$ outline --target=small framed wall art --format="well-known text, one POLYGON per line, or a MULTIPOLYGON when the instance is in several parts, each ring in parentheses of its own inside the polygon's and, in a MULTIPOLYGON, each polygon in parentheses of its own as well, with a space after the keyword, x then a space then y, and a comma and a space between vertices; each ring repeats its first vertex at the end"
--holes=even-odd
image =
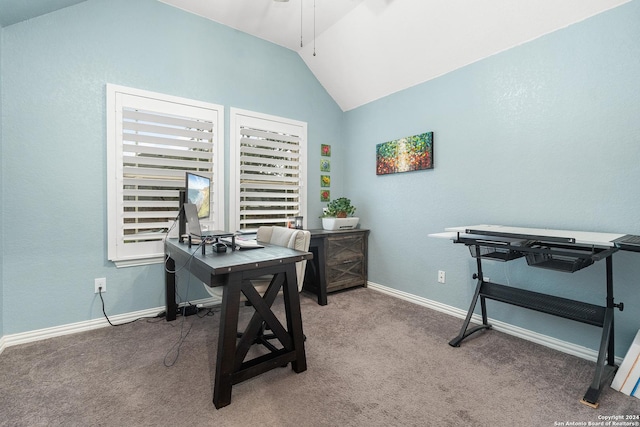
POLYGON ((330 201, 330 190, 331 182, 330 169, 331 145, 327 144, 321 144, 321 150, 320 169, 321 173, 320 178, 320 188, 321 186, 320 198, 321 202, 326 202, 330 201))

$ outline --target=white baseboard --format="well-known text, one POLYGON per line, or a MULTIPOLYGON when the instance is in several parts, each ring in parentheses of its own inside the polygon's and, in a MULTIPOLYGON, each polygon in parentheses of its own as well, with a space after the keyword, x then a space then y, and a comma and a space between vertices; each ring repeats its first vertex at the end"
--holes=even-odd
MULTIPOLYGON (((0 337, 0 354, 8 347, 37 341, 55 337, 77 333, 105 327, 110 326, 106 318, 102 317, 101 318, 53 327, 15 334, 7 335, 0 337)), ((166 307, 161 307, 153 308, 117 315, 109 316, 109 320, 114 324, 118 324, 128 322, 143 317, 152 317, 164 311, 166 307)), ((192 305, 201 304, 207 306, 216 301, 212 298, 190 301, 192 305)))
MULTIPOLYGON (((597 361, 598 351, 564 341, 519 327, 500 321, 489 318, 493 329, 572 355, 591 361, 597 361)), ((77 333, 109 326, 105 317, 86 321, 10 335, 0 336, 0 355, 7 347, 70 334, 77 333)), ((373 290, 462 319, 466 317, 466 311, 441 303, 368 281, 368 287, 373 290)), ((118 315, 110 316, 110 320, 115 324, 134 320, 138 318, 154 316, 163 311, 165 307, 159 307, 118 315)), ((190 302, 194 304, 200 303, 206 305, 217 302, 212 298, 190 302)), ((474 314, 472 320, 476 323, 482 323, 481 315, 474 314)), ((618 365, 622 362, 621 356, 614 359, 618 365)))
MULTIPOLYGON (((488 317, 493 329, 529 341, 548 347, 561 352, 579 357, 583 359, 595 362, 598 356, 598 351, 596 350, 574 344, 500 321, 488 317)), ((458 308, 444 304, 378 284, 372 282, 368 282, 368 287, 379 292, 398 298, 462 319, 466 318, 467 312, 458 308)), ((483 320, 479 314, 475 314, 471 317, 473 322, 481 324, 483 320)), ((622 357, 616 357, 615 360, 618 365, 622 362, 622 357)))
MULTIPOLYGON (((109 326, 107 319, 103 317, 101 318, 42 329, 21 333, 6 335, 2 337, 3 344, 0 348, 0 354, 6 347, 33 342, 50 338, 82 332, 109 326)), ((134 320, 143 317, 152 317, 165 310, 163 306, 158 308, 149 309, 118 315, 108 316, 112 323, 117 324, 134 320)))

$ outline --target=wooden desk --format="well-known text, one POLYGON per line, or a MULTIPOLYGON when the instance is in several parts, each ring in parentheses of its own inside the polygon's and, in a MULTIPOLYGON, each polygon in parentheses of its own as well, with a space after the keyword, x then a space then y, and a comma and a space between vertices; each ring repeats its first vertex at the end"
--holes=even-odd
POLYGON ((279 246, 265 245, 266 248, 222 253, 213 253, 210 247, 204 255, 200 247, 195 245, 189 248, 187 243, 179 243, 177 239, 167 239, 165 243, 166 262, 165 269, 166 303, 167 322, 175 319, 177 310, 175 298, 175 272, 184 268, 211 287, 224 286, 220 321, 213 402, 218 409, 231 403, 232 385, 291 362, 292 368, 296 373, 306 371, 306 358, 295 263, 312 258, 312 254, 279 246), (259 331, 264 320, 281 343, 284 348, 244 362, 244 360, 259 331), (256 311, 244 332, 241 339, 237 340, 237 332, 241 292, 256 311), (270 309, 280 289, 283 290, 287 325, 286 330, 270 309), (249 280, 271 273, 274 277, 264 296, 260 296, 249 280))
POLYGON ((319 305, 327 305, 327 293, 358 286, 367 286, 367 268, 368 238, 369 230, 363 229, 353 229, 349 230, 311 230, 310 250, 313 254, 313 260, 307 264, 303 289, 311 292, 317 295, 319 305))

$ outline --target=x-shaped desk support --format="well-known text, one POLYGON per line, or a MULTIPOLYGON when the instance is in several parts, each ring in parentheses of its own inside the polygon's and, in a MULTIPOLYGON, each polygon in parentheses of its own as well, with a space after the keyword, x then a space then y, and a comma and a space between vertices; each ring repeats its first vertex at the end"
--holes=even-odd
POLYGON ((294 262, 288 264, 261 269, 258 274, 252 271, 232 273, 228 274, 228 281, 224 289, 222 306, 213 403, 218 408, 228 405, 231 399, 231 389, 232 385, 248 379, 274 368, 291 362, 293 370, 297 373, 306 371, 306 359, 295 267, 294 262), (284 347, 247 361, 244 360, 251 346, 259 335, 263 321, 268 325, 284 347), (238 342, 237 339, 237 329, 241 292, 256 311, 238 342), (287 321, 286 330, 270 308, 282 287, 287 321), (260 296, 251 283, 251 279, 266 274, 275 274, 264 296, 260 296))

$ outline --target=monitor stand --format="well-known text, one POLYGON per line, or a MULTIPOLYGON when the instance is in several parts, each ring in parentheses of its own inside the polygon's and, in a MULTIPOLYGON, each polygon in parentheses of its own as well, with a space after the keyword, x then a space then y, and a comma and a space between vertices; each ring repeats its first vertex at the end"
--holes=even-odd
POLYGON ((183 244, 184 238, 183 236, 186 234, 186 217, 183 206, 186 201, 186 190, 180 190, 179 197, 179 204, 180 208, 178 218, 178 230, 179 242, 183 244))

